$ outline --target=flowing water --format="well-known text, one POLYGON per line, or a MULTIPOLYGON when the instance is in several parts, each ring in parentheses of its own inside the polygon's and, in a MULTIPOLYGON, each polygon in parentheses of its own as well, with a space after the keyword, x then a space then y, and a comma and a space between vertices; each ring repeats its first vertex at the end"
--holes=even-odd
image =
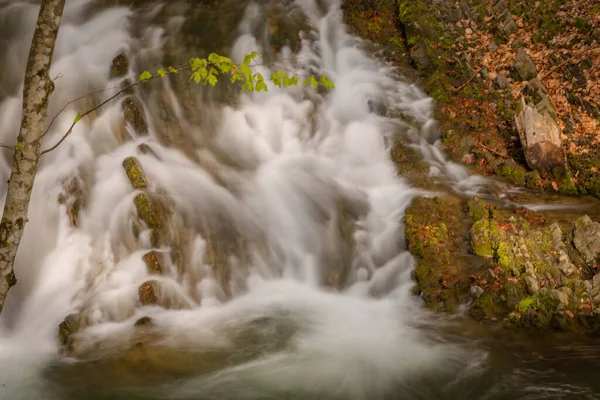
MULTIPOLYGON (((477 176, 446 160, 441 149, 431 99, 366 50, 366 45, 346 32, 337 0, 148 2, 136 8, 89 0, 68 0, 50 74, 56 78, 49 115, 57 114, 66 102, 82 97, 57 118, 43 141, 47 149, 63 136, 75 115, 114 93, 115 88, 144 70, 184 62, 187 57, 216 51, 238 60, 255 49, 264 59, 257 69, 268 76, 271 61, 299 75, 326 74, 337 86, 331 93, 300 87, 247 95, 220 84, 214 89, 191 86, 184 77, 156 81, 134 90, 147 121, 142 127, 124 122, 121 97, 83 119, 60 147, 43 157, 33 193, 29 219, 16 264, 18 283, 11 291, 0 320, 0 398, 15 399, 505 399, 600 398, 600 385, 595 378, 600 348, 590 343, 516 344, 496 339, 458 317, 450 320, 428 313, 410 292, 413 260, 404 245, 402 217, 412 198, 425 192, 411 187, 398 175, 388 153, 396 135, 404 135, 431 165, 431 175, 461 195, 505 196, 503 185, 477 176), (158 239, 138 219, 133 199, 141 192, 133 188, 122 166, 123 159, 135 155, 148 177, 147 193, 164 205, 163 231, 158 239), (57 328, 68 314, 76 314, 85 321, 69 352, 59 351, 57 328), (142 305, 137 289, 151 278, 161 286, 157 304, 142 305), (163 274, 151 276, 141 256, 153 248, 163 256, 163 274), (126 77, 110 78, 111 60, 122 51, 128 55, 130 68, 126 77), (152 319, 148 327, 134 323, 144 316, 152 319)), ((12 144, 19 126, 23 73, 37 11, 35 2, 0 0, 0 143, 12 144)), ((5 183, 10 173, 11 150, 2 149, 0 177, 5 183)))

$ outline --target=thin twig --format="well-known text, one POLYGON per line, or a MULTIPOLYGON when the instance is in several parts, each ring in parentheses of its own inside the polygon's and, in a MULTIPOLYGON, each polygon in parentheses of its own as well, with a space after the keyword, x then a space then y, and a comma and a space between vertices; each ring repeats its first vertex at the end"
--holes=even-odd
POLYGON ((491 152, 503 158, 510 158, 505 154, 503 154, 479 142, 475 142, 475 144, 486 150, 491 152))
POLYGON ((16 149, 15 147, 6 145, 0 144, 0 147, 3 148, 9 149, 14 151, 16 149))
POLYGON ((63 136, 55 145, 48 149, 41 152, 40 157, 45 154, 57 148, 71 133, 73 128, 78 121, 89 114, 106 104, 124 92, 137 85, 143 81, 138 81, 129 85, 124 88, 98 105, 88 110, 82 114, 79 119, 74 120, 68 130, 63 136))
MULTIPOLYGON (((79 118, 75 119, 67 131, 56 144, 40 153, 40 157, 45 154, 54 150, 63 143, 66 138, 71 134, 74 127, 81 119, 96 110, 100 108, 126 91, 140 84, 161 76, 157 74, 155 74, 148 78, 143 80, 139 80, 121 89, 116 93, 98 105, 86 111, 79 116, 79 118)), ((58 116, 71 104, 88 96, 98 93, 118 88, 119 86, 98 90, 84 95, 66 103, 60 111, 54 116, 46 129, 41 136, 42 138, 47 133, 58 116)), ((272 62, 249 65, 249 67, 253 69, 258 66, 264 65, 281 69, 289 72, 295 75, 303 77, 308 77, 312 75, 303 75, 272 62)), ((191 65, 186 65, 172 72, 165 71, 165 75, 169 75, 192 68, 191 65)), ((0 145, 3 147, 10 148, 10 147, 0 145)), ((277 61, 287 61, 286 59, 277 61)))
POLYGON ((452 89, 454 92, 458 92, 464 88, 467 85, 480 73, 481 69, 480 67, 467 81, 458 87, 456 88, 453 87, 452 89))

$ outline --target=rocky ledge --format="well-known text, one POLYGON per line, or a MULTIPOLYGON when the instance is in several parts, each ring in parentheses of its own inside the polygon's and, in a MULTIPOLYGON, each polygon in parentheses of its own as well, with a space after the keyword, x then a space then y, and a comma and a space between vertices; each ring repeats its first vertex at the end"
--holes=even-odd
POLYGON ((415 293, 420 294, 429 308, 442 311, 455 311, 460 305, 468 305, 470 316, 480 321, 501 323, 515 328, 569 331, 596 331, 600 326, 600 223, 586 215, 570 223, 548 223, 544 216, 525 209, 513 209, 501 208, 477 199, 466 201, 453 197, 417 198, 407 211, 406 222, 408 247, 418 260, 415 276, 417 284, 415 293))

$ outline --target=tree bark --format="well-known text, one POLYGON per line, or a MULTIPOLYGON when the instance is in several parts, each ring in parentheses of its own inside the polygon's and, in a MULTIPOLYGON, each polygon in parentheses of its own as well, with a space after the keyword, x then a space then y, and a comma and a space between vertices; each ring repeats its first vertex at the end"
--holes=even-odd
POLYGON ((4 210, 0 224, 0 313, 8 292, 12 286, 17 283, 13 268, 19 244, 25 227, 30 199, 41 151, 41 136, 44 131, 47 116, 48 102, 54 86, 49 74, 53 53, 66 0, 42 0, 27 63, 23 92, 23 108, 21 125, 13 158, 12 172, 8 185, 4 210))

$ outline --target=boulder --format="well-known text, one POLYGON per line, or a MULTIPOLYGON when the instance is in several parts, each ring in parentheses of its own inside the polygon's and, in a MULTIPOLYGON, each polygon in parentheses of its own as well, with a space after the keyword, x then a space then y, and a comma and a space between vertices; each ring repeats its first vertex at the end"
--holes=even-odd
POLYGON ((136 189, 144 189, 148 187, 148 181, 145 174, 143 169, 137 158, 133 157, 128 157, 123 161, 122 165, 125 170, 128 177, 132 185, 136 189))
POLYGON ((132 96, 131 96, 124 99, 121 106, 123 111, 123 115, 126 121, 130 123, 137 133, 141 135, 144 135, 148 134, 148 127, 145 116, 143 112, 143 107, 139 100, 132 96))
POLYGON ((527 104, 524 97, 521 98, 521 111, 516 115, 515 120, 521 143, 523 147, 527 163, 530 168, 537 170, 550 170, 564 162, 564 156, 559 126, 547 111, 539 112, 538 109, 527 104))
POLYGON ((588 215, 581 217, 576 221, 573 233, 573 244, 584 260, 588 263, 594 262, 600 255, 600 223, 592 221, 588 215))
POLYGON ((515 62, 513 66, 516 71, 523 81, 529 81, 537 77, 537 70, 535 64, 531 58, 523 48, 517 54, 515 62))
POLYGON ((121 53, 112 60, 112 64, 110 70, 110 74, 111 78, 122 77, 126 75, 129 67, 129 62, 125 54, 121 53))

